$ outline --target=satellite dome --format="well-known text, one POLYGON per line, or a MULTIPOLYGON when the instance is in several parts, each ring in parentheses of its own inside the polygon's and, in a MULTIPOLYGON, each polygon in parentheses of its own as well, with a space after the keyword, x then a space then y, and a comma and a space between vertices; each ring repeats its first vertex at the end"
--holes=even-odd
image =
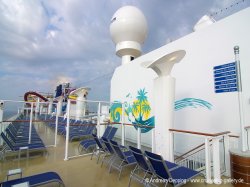
POLYGON ((141 47, 140 45, 145 41, 147 34, 147 22, 145 17, 141 11, 137 8, 133 6, 124 6, 116 11, 111 20, 110 28, 110 32, 113 42, 117 45, 116 47, 116 51, 118 56, 131 55, 135 57, 138 57, 141 53, 141 47))

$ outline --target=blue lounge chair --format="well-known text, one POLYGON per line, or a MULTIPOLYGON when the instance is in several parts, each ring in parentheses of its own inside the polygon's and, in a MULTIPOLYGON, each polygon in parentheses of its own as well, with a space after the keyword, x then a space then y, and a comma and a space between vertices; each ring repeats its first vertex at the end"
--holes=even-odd
POLYGON ((137 164, 135 158, 131 152, 132 151, 122 151, 122 149, 120 145, 116 142, 112 140, 110 140, 111 145, 116 155, 115 160, 110 166, 109 171, 110 172, 111 172, 111 168, 117 169, 119 172, 119 178, 120 180, 121 173, 124 167, 125 167, 137 164), (116 160, 117 162, 117 163, 115 162, 116 160))
POLYGON ((65 186, 62 180, 58 174, 54 172, 46 172, 44 173, 38 174, 22 178, 12 180, 1 183, 1 187, 11 187, 11 186, 26 182, 29 182, 29 185, 32 187, 38 186, 50 183, 57 182, 59 183, 59 186, 65 186))
POLYGON ((128 186, 130 187, 130 184, 132 179, 137 181, 145 186, 147 186, 147 183, 146 178, 152 178, 153 174, 153 173, 141 150, 131 146, 129 146, 130 151, 131 151, 135 158, 137 163, 136 167, 132 170, 130 175, 129 182, 128 186))
POLYGON ((102 168, 103 163, 105 162, 109 165, 107 166, 111 165, 113 160, 114 160, 115 156, 114 150, 113 149, 108 139, 107 139, 103 137, 102 139, 102 143, 103 142, 105 147, 106 153, 102 159, 101 166, 102 168), (109 157, 109 159, 105 159, 108 157, 109 157))
POLYGON ((100 141, 97 136, 98 135, 92 134, 93 137, 95 142, 96 142, 96 146, 97 145, 93 151, 91 157, 91 161, 93 157, 96 153, 97 159, 97 164, 99 161, 100 157, 102 154, 106 154, 106 150, 105 148, 100 141))
POLYGON ((168 167, 165 160, 159 155, 146 151, 145 152, 146 156, 148 159, 154 174, 157 178, 162 179, 162 182, 164 182, 166 187, 170 182, 173 186, 180 186, 185 184, 191 179, 195 177, 200 174, 199 172, 180 166, 181 167, 176 167, 172 168, 172 170, 168 168, 168 167))
POLYGON ((69 136, 69 140, 72 141, 75 139, 79 139, 83 138, 87 136, 91 136, 95 128, 95 124, 89 124, 86 130, 87 131, 78 131, 76 130, 72 132, 73 131, 70 131, 69 136))
MULTIPOLYGON (((91 139, 86 139, 84 140, 79 143, 78 150, 80 153, 83 150, 88 151, 88 149, 89 149, 96 145, 96 144, 95 140, 91 139), (81 151, 80 149, 81 147, 81 151)), ((114 136, 117 131, 117 128, 109 126, 105 129, 105 131, 101 139, 100 140, 102 144, 102 138, 107 138, 108 140, 113 139, 114 136)))

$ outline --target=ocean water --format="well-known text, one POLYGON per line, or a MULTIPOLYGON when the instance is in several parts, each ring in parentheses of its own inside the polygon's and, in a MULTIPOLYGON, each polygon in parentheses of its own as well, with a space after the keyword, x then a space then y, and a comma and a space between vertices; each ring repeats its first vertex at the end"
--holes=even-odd
POLYGON ((13 116, 17 114, 17 111, 10 111, 6 110, 5 112, 4 110, 3 116, 3 120, 7 120, 13 116))

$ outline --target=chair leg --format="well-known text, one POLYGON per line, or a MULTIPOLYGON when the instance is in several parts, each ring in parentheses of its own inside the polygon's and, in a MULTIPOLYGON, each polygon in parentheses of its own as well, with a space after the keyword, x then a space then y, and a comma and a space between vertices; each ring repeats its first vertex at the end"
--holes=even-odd
POLYGON ((129 187, 130 187, 131 179, 132 175, 130 175, 128 186, 129 187))
POLYGON ((97 160, 97 164, 98 164, 101 154, 99 152, 97 160))
POLYGON ((102 166, 104 161, 107 155, 106 152, 105 154, 101 161, 101 168, 102 166))
POLYGON ((94 154, 96 150, 97 149, 94 149, 91 156, 91 161, 92 159, 94 154))
POLYGON ((121 175, 123 167, 122 166, 119 174, 119 178, 118 179, 120 180, 121 175))

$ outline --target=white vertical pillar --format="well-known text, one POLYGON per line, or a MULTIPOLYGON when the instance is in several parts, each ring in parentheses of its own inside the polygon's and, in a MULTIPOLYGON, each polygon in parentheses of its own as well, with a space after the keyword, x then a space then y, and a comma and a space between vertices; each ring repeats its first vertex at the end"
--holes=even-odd
POLYGON ((244 153, 247 149, 246 137, 245 132, 245 122, 244 109, 243 105, 244 101, 243 100, 244 98, 242 90, 241 72, 240 62, 239 55, 239 46, 235 46, 234 49, 235 58, 237 70, 237 75, 238 93, 239 106, 240 122, 241 134, 240 138, 241 144, 241 149, 244 153))
POLYGON ((48 114, 52 114, 53 102, 53 98, 49 98, 48 112, 48 114))
POLYGON ((211 160, 210 151, 209 138, 205 138, 205 159, 206 175, 206 183, 210 184, 214 183, 213 182, 211 178, 211 160))
POLYGON ((170 154, 172 154, 170 148, 170 135, 169 128, 173 128, 173 120, 175 92, 175 78, 170 75, 174 64, 180 62, 186 53, 184 50, 180 50, 164 55, 152 62, 148 62, 142 63, 142 66, 153 69, 159 77, 154 80, 154 102, 155 124, 155 152, 162 155, 164 159, 168 160, 172 159, 171 158, 170 154))
POLYGON ((101 113, 100 115, 101 109, 101 104, 99 101, 98 105, 98 109, 97 114, 98 115, 97 120, 97 135, 99 139, 100 137, 100 127, 101 115, 100 117, 101 113))
MULTIPOLYGON (((101 123, 105 123, 105 120, 106 118, 109 114, 109 107, 106 105, 102 105, 101 108, 101 123)), ((100 137, 104 134, 106 127, 106 125, 100 125, 100 137)))
POLYGON ((33 113, 33 103, 31 103, 30 115, 30 119, 29 132, 29 145, 31 143, 31 139, 32 127, 33 113))
POLYGON ((67 119, 66 134, 65 149, 65 156, 64 160, 67 161, 68 159, 68 151, 69 141, 69 137, 70 123, 69 125, 70 119, 70 103, 71 105, 70 99, 68 99, 67 106, 67 119))
POLYGON ((137 129, 137 148, 140 149, 141 149, 141 129, 139 126, 137 129))
POLYGON ((152 152, 155 153, 156 153, 155 148, 155 128, 153 128, 152 131, 152 136, 151 134, 152 138, 151 142, 152 146, 152 152))
POLYGON ((37 99, 36 104, 35 113, 39 113, 40 107, 40 98, 38 96, 37 99))
POLYGON ((77 120, 81 120, 82 117, 85 116, 85 100, 86 100, 84 96, 84 93, 78 93, 78 96, 76 102, 76 118, 77 120))
MULTIPOLYGON (((3 131, 3 119, 4 105, 4 101, 1 101, 0 99, 0 118, 1 132, 0 133, 4 132, 3 131)), ((3 143, 2 139, 0 137, 0 145, 4 144, 3 143)))
POLYGON ((250 151, 250 133, 249 135, 250 131, 250 128, 246 128, 247 141, 248 143, 247 142, 248 147, 248 151, 250 151))
POLYGON ((168 161, 173 162, 174 162, 174 133, 173 132, 169 132, 170 134, 169 148, 170 152, 170 160, 168 161))
POLYGON ((40 116, 43 112, 43 107, 44 103, 39 103, 39 114, 40 116))
POLYGON ((62 110, 63 98, 61 95, 58 99, 57 111, 60 117, 61 115, 62 117, 62 110))
POLYGON ((156 153, 162 155, 164 159, 169 160, 170 160, 170 134, 169 129, 174 127, 173 126, 173 119, 175 91, 175 79, 169 75, 170 76, 163 76, 159 77, 154 80, 154 100, 155 122, 155 135, 156 153))
POLYGON ((225 167, 226 171, 225 175, 228 177, 232 176, 231 175, 231 171, 230 158, 229 150, 230 148, 230 139, 228 135, 226 135, 224 136, 224 140, 225 156, 225 165, 226 165, 225 167))
MULTIPOLYGON (((58 120, 59 114, 57 109, 56 114, 56 118, 55 131, 55 142, 54 147, 58 146, 57 145, 57 141, 58 127, 58 120)), ((58 105, 58 104, 59 103, 55 104, 58 105)))
POLYGON ((212 181, 216 184, 220 184, 222 183, 221 179, 220 166, 220 156, 219 141, 219 137, 215 137, 212 139, 213 155, 213 169, 214 181, 212 181))
POLYGON ((125 145, 125 124, 124 126, 125 119, 125 115, 124 108, 125 110, 124 105, 122 102, 122 116, 121 131, 121 143, 124 147, 125 145))

